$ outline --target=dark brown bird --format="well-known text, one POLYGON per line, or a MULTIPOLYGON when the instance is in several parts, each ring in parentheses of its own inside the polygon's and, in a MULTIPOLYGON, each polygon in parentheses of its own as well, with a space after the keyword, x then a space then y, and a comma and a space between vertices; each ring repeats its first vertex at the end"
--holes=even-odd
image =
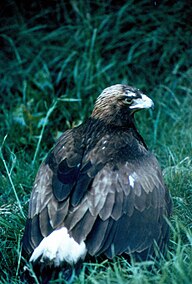
POLYGON ((136 111, 147 108, 152 108, 153 101, 137 89, 126 85, 118 84, 105 89, 97 99, 91 116, 86 122, 75 128, 68 130, 61 136, 40 167, 35 180, 29 206, 28 218, 23 239, 23 250, 30 258, 30 262, 41 271, 49 267, 50 271, 58 271, 68 269, 67 267, 74 267, 79 263, 91 256, 102 256, 109 258, 119 255, 131 255, 137 259, 145 260, 154 255, 154 242, 163 254, 168 241, 169 227, 164 217, 169 218, 171 209, 171 201, 169 193, 164 184, 160 167, 155 157, 148 149, 143 139, 137 130, 134 121, 134 115, 136 111))

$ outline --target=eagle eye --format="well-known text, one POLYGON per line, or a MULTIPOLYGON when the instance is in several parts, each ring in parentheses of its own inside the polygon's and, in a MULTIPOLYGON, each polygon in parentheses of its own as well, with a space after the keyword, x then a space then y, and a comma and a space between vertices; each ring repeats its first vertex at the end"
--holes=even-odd
POLYGON ((132 97, 125 97, 123 100, 124 103, 130 105, 132 103, 133 99, 132 97))

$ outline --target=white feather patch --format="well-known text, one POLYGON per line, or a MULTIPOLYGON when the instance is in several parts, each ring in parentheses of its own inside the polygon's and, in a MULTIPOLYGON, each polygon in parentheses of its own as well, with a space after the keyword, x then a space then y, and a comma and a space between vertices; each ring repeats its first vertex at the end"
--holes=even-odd
POLYGON ((133 188, 134 186, 135 179, 131 176, 129 176, 129 182, 131 187, 133 188))
POLYGON ((129 176, 129 183, 132 188, 134 187, 134 184, 137 178, 137 174, 134 172, 133 171, 132 175, 129 176))
POLYGON ((77 263, 77 262, 80 258, 84 259, 87 252, 87 250, 84 242, 83 241, 79 244, 71 237, 69 236, 68 231, 65 227, 62 228, 54 231, 48 236, 43 239, 39 245, 34 251, 30 259, 30 262, 34 262, 38 259, 40 258, 40 262, 45 262, 52 263, 55 267, 59 266, 64 262, 66 262, 72 265, 72 264, 77 263))

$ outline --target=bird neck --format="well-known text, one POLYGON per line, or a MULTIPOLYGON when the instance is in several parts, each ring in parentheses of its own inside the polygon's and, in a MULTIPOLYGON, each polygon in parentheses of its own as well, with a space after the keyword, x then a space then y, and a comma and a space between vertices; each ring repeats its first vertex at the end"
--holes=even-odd
POLYGON ((134 136, 137 140, 141 141, 142 144, 147 148, 147 147, 142 137, 137 130, 136 125, 135 127, 134 117, 126 124, 121 124, 121 125, 110 123, 106 123, 104 120, 96 119, 92 117, 90 117, 88 121, 88 124, 86 136, 88 137, 92 137, 93 134, 94 139, 99 139, 106 134, 110 133, 108 134, 114 133, 118 135, 123 132, 129 134, 129 133, 134 136))
POLYGON ((121 123, 117 121, 111 121, 111 122, 103 120, 104 119, 97 119, 92 117, 90 118, 89 119, 89 123, 88 131, 91 132, 93 131, 99 133, 105 132, 104 133, 107 131, 111 132, 124 131, 128 131, 131 129, 135 129, 136 131, 135 122, 134 124, 134 119, 132 119, 126 124, 121 123))

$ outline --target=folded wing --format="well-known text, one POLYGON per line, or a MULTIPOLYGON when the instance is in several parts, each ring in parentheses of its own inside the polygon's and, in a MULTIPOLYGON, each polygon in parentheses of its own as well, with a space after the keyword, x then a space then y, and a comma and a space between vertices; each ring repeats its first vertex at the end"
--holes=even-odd
MULTIPOLYGON (((42 239, 58 228, 65 227, 77 243, 84 241, 89 254, 95 256, 103 254, 110 258, 123 253, 143 254, 145 258, 149 252, 153 252, 154 239, 163 252, 168 238, 168 226, 164 217, 169 216, 171 205, 170 198, 163 181, 161 173, 156 158, 147 151, 138 159, 121 158, 117 155, 120 151, 121 143, 112 147, 113 142, 107 135, 97 143, 91 151, 86 151, 83 141, 83 135, 84 129, 78 128, 65 132, 40 168, 35 181, 30 201, 29 214, 23 241, 23 249, 30 254, 38 246, 42 239)), ((121 153, 128 153, 124 145, 121 153)))

